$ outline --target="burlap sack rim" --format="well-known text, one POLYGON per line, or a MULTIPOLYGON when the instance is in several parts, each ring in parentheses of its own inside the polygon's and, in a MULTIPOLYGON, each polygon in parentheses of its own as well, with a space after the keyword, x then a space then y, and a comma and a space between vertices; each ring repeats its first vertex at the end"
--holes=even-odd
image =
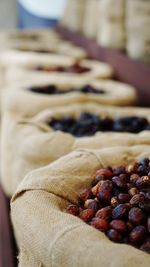
POLYGON ((88 83, 82 82, 76 82, 74 81, 68 82, 63 79, 57 79, 58 83, 57 84, 56 79, 45 79, 36 81, 32 78, 31 82, 24 82, 21 86, 21 83, 16 83, 16 86, 10 86, 3 88, 2 95, 2 113, 7 111, 15 113, 18 118, 23 116, 27 118, 34 116, 38 112, 50 107, 52 108, 64 106, 73 104, 78 103, 87 103, 94 102, 97 104, 105 105, 104 104, 116 106, 125 106, 125 105, 129 106, 136 103, 137 99, 137 95, 134 87, 114 82, 110 80, 106 81, 100 81, 94 80, 88 83), (93 86, 98 89, 102 87, 106 94, 99 94, 99 95, 91 93, 89 94, 85 94, 81 92, 78 92, 75 90, 66 94, 58 95, 48 95, 35 93, 29 90, 30 86, 38 86, 38 83, 41 87, 49 84, 53 84, 62 90, 72 87, 76 89, 80 86, 84 86, 85 84, 89 84, 93 86))
MULTIPOLYGON (((45 124, 45 122, 47 119, 47 112, 44 111, 36 116, 30 120, 26 120, 24 119, 20 120, 16 123, 16 118, 9 114, 5 114, 5 119, 8 124, 9 121, 9 126, 13 125, 12 126, 11 137, 12 135, 16 136, 16 141, 20 139, 20 143, 18 145, 18 152, 14 149, 14 145, 11 141, 9 136, 10 134, 6 128, 7 134, 3 132, 3 146, 4 156, 2 160, 2 183, 5 190, 10 197, 15 190, 17 185, 27 172, 34 168, 37 168, 55 160, 59 157, 72 151, 79 148, 89 148, 112 147, 113 143, 117 145, 127 145, 131 146, 139 143, 148 144, 150 143, 149 131, 144 131, 137 135, 133 134, 118 133, 111 132, 107 134, 100 132, 96 133, 93 137, 76 138, 70 134, 58 131, 55 131, 45 124), (17 159, 14 164, 10 166, 12 175, 12 182, 8 188, 7 184, 10 179, 9 170, 7 169, 8 164, 4 167, 4 159, 8 161, 10 165, 14 159, 15 158, 17 159), (11 146, 11 151, 8 150, 8 145, 11 146)), ((118 114, 122 113, 121 108, 105 107, 105 111, 109 109, 112 114, 112 110, 118 110, 118 114)), ((66 115, 67 113, 68 107, 59 109, 57 108, 54 112, 62 114, 64 109, 66 115)), ((143 114, 149 114, 149 110, 144 108, 143 114)), ((94 111, 96 107, 95 103, 91 110, 94 111)), ((79 105, 75 105, 78 113, 79 105)), ((142 113, 141 109, 138 109, 140 114, 142 113)), ((125 109, 130 112, 129 108, 125 109)), ((100 108, 104 110, 104 106, 100 108)), ((130 110, 138 110, 134 108, 130 110)), ((90 107, 87 104, 86 107, 90 107)), ((71 106, 71 111, 73 106, 71 106)))
MULTIPOLYGON (((35 180, 35 183, 33 183, 33 187, 30 187, 30 180, 32 180, 34 175, 40 171, 49 169, 50 166, 53 172, 53 165, 54 167, 59 163, 56 162, 62 161, 63 163, 63 160, 72 156, 73 157, 81 157, 85 155, 89 155, 93 157, 94 161, 101 167, 99 168, 107 167, 103 162, 103 161, 101 154, 99 153, 104 151, 110 155, 113 151, 118 152, 116 151, 121 152, 124 156, 124 160, 126 160, 130 161, 130 158, 133 162, 136 160, 132 159, 137 157, 139 158, 142 153, 145 153, 144 148, 145 150, 150 148, 150 145, 137 145, 130 147, 123 147, 115 145, 117 146, 110 148, 104 148, 96 150, 97 149, 78 149, 68 154, 63 156, 57 160, 53 162, 48 165, 32 171, 28 174, 25 177, 18 186, 18 187, 12 198, 11 202, 12 202, 17 199, 17 197, 25 191, 30 190, 42 190, 46 191, 49 193, 55 194, 59 197, 60 197, 68 201, 68 202, 72 202, 71 198, 64 197, 61 195, 62 191, 60 194, 57 194, 53 191, 53 192, 48 190, 48 192, 46 187, 42 187, 40 182, 43 182, 40 180, 35 180), (24 185, 24 181, 27 187, 23 189, 24 185), (135 150, 141 149, 140 153, 135 150), (35 185, 36 187, 37 185, 37 189, 33 189, 35 185)), ((71 197, 73 194, 77 195, 68 185, 64 187, 64 185, 62 185, 63 189, 65 188, 67 189, 63 191, 67 191, 71 192, 70 195, 71 197)), ((50 177, 46 175, 44 178, 45 180, 49 181, 50 177)), ((62 177, 60 174, 59 179, 63 177, 64 173, 62 173, 62 177)), ((56 191, 57 189, 57 179, 56 181, 56 191)), ((94 169, 93 174, 96 173, 94 169)), ((55 178, 51 180, 54 182, 55 178)))
MULTIPOLYGON (((55 250, 53 253, 53 251, 57 245, 57 241, 58 243, 60 238, 61 239, 63 235, 67 234, 68 233, 72 230, 72 231, 76 229, 77 228, 84 227, 85 225, 81 220, 78 224, 74 224, 72 229, 72 226, 66 229, 63 229, 62 233, 60 233, 58 237, 54 240, 55 242, 53 243, 50 255, 53 261, 53 255, 55 254, 55 250)), ((13 204, 20 195, 19 196, 18 192, 24 193, 25 190, 29 191, 32 190, 32 189, 27 189, 27 187, 24 187, 24 191, 20 191, 23 186, 24 182, 26 185, 26 181, 25 179, 20 185, 18 188, 17 192, 12 199, 11 204, 13 204)), ((137 155, 133 155, 135 150, 133 149, 135 148, 129 149, 131 148, 125 148, 123 152, 124 153, 130 154, 132 159, 135 157, 137 158, 138 155, 138 158, 141 154, 142 150, 140 152, 138 151, 137 155)), ((95 153, 92 152, 94 151, 88 150, 79 150, 81 151, 70 153, 76 155, 78 154, 76 153, 92 153, 92 155, 94 155, 95 159, 98 160, 98 164, 99 162, 99 158, 96 157, 98 156, 97 152, 95 153)), ((122 244, 122 250, 125 245, 128 250, 131 249, 133 252, 135 249, 136 248, 132 248, 128 245, 122 244)), ((34 171, 33 170, 33 177, 31 177, 32 175, 32 174, 29 174, 27 177, 26 175, 26 179, 29 177, 33 178, 34 178, 34 174, 36 177, 36 172, 38 173, 38 169, 37 171, 34 171)), ((105 238, 106 242, 110 242, 106 236, 105 238)), ((37 189, 33 189, 34 190, 42 190, 39 188, 35 188, 37 189)), ((113 246, 118 246, 118 244, 114 244, 113 242, 113 246)), ((50 193, 55 194, 53 191, 53 193, 48 191, 46 192, 50 193)), ((138 257, 141 253, 143 254, 140 250, 138 257)), ((120 149, 121 151, 121 148, 117 148, 115 149, 120 149)), ((144 150, 144 146, 143 149, 141 146, 140 150, 141 148, 144 150)), ((66 200, 68 201, 69 200, 65 198, 65 200, 66 200)), ((44 171, 44 168, 41 168, 41 170, 43 169, 44 171)), ((93 231, 96 231, 94 228, 93 231)), ((64 160, 66 157, 65 155, 64 160)), ((71 202, 70 199, 69 202, 71 202)), ((98 231, 97 234, 98 236, 98 231)), ((138 252, 137 249, 136 251, 138 252)), ((127 154, 126 156, 128 156, 127 154)), ((38 186, 38 183, 37 184, 38 186)), ((70 191, 70 188, 69 189, 70 191)), ((131 255, 130 256, 131 258, 131 255)))

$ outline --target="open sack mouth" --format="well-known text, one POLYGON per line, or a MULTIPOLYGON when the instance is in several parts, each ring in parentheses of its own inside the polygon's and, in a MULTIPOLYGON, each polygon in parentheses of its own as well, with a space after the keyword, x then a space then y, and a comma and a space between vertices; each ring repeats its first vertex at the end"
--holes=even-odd
POLYGON ((48 94, 65 94, 73 92, 79 92, 87 94, 89 93, 94 94, 106 94, 106 91, 105 91, 101 89, 96 89, 91 85, 86 85, 79 88, 72 88, 64 90, 60 90, 57 86, 53 85, 46 85, 48 86, 34 87, 29 88, 29 90, 35 93, 48 94))
POLYGON ((34 69, 37 71, 53 72, 71 73, 79 74, 86 73, 90 71, 90 68, 83 66, 78 63, 74 63, 76 64, 73 64, 69 66, 38 66, 34 69))
POLYGON ((101 117, 97 115, 92 113, 84 113, 84 112, 80 114, 79 118, 76 119, 68 115, 65 116, 59 119, 57 118, 52 118, 47 124, 57 131, 58 130, 65 132, 67 132, 77 137, 91 136, 95 134, 95 133, 99 131, 108 132, 123 132, 138 133, 145 130, 150 130, 150 124, 148 120, 146 118, 142 117, 133 116, 120 118, 113 119, 108 117, 104 118, 99 118, 101 117))
POLYGON ((139 162, 135 162, 125 166, 124 165, 113 168, 111 166, 97 170, 92 180, 91 187, 82 190, 78 198, 78 205, 70 204, 66 209, 67 213, 80 217, 85 222, 106 234, 111 241, 122 243, 129 244, 150 254, 150 176, 150 160, 147 158, 142 158, 139 162))
POLYGON ((23 52, 33 52, 44 53, 42 54, 46 53, 44 54, 49 53, 54 53, 54 50, 42 49, 38 48, 40 49, 37 48, 36 50, 34 47, 34 49, 27 47, 23 46, 25 47, 19 47, 19 45, 16 49, 23 52))

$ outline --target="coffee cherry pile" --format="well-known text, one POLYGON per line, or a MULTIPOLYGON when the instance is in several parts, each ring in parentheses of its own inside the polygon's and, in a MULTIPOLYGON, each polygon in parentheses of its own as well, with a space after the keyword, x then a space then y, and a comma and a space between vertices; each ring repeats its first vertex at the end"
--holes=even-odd
POLYGON ((120 118, 116 118, 112 119, 108 117, 102 118, 99 116, 93 113, 82 112, 78 118, 76 119, 68 115, 66 115, 60 118, 52 118, 50 122, 47 124, 50 125, 55 131, 59 130, 65 132, 67 132, 77 137, 89 136, 93 136, 96 132, 100 131, 105 132, 111 132, 109 131, 116 132, 125 132, 138 133, 145 130, 150 130, 150 124, 148 120, 146 118, 142 117, 133 116, 120 118))
POLYGON ((52 84, 50 85, 40 86, 36 86, 29 88, 29 90, 35 93, 47 94, 52 95, 57 94, 57 95, 70 93, 74 92, 78 92, 86 94, 105 94, 106 92, 104 90, 100 89, 95 89, 92 85, 88 85, 88 84, 84 86, 77 88, 72 88, 65 90, 60 90, 56 85, 52 85, 52 84))
POLYGON ((55 66, 57 67, 53 66, 39 66, 34 69, 38 71, 54 72, 70 73, 81 74, 85 73, 90 71, 90 68, 86 67, 81 65, 81 64, 77 62, 69 66, 55 66))
POLYGON ((150 254, 150 161, 148 158, 144 158, 127 166, 119 166, 115 168, 109 167, 97 170, 97 171, 90 187, 82 191, 79 196, 77 205, 71 204, 67 207, 66 212, 79 217, 85 222, 99 230, 105 232, 105 233, 111 241, 129 244, 150 254))

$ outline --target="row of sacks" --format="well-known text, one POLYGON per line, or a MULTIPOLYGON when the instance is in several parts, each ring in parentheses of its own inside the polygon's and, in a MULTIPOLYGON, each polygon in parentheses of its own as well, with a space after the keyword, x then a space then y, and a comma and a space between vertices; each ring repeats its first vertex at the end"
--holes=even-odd
POLYGON ((132 58, 139 59, 146 62, 150 62, 150 37, 149 33, 150 23, 150 2, 146 0, 90 0, 68 0, 64 16, 62 19, 62 24, 70 29, 74 31, 82 32, 84 34, 88 37, 97 39, 98 43, 103 46, 124 50, 126 49, 128 53, 132 58))
POLYGON ((76 58, 77 59, 85 58, 87 55, 85 50, 80 47, 75 46, 74 44, 66 40, 65 40, 58 34, 54 31, 49 29, 47 30, 41 30, 37 29, 39 30, 31 30, 33 31, 23 30, 24 31, 17 30, 4 32, 0 32, 0 48, 2 52, 2 53, 7 50, 12 50, 26 52, 35 52, 43 54, 52 54, 56 53, 61 55, 72 56, 76 58))
POLYGON ((1 116, 2 120, 1 145, 1 183, 7 196, 12 197, 11 206, 11 216, 19 252, 19 267, 30 266, 82 266, 99 266, 101 260, 104 266, 112 266, 112 259, 115 266, 125 267, 129 261, 133 261, 133 266, 149 266, 150 260, 149 256, 143 252, 127 245, 114 244, 101 232, 87 225, 79 218, 65 213, 68 203, 77 203, 80 190, 91 183, 94 172, 100 168, 111 166, 125 165, 143 157, 150 157, 149 152, 150 137, 149 133, 150 125, 150 110, 147 108, 129 107, 138 101, 135 89, 128 85, 113 80, 113 71, 111 67, 100 62, 84 59, 77 62, 75 57, 48 54, 44 55, 33 52, 8 51, 1 56, 1 64, 6 87, 2 89, 2 103, 1 116), (118 257, 113 258, 114 252, 118 257))
MULTIPOLYGON (((99 89, 99 95, 87 97, 90 101, 95 101, 100 103, 118 105, 131 105, 137 103, 137 96, 136 92, 134 88, 128 85, 119 83, 112 80, 114 77, 114 72, 113 68, 109 65, 95 60, 91 60, 86 57, 86 53, 80 48, 76 47, 81 51, 78 54, 75 46, 75 48, 70 49, 72 50, 72 56, 67 56, 63 54, 53 53, 41 53, 30 50, 28 52, 11 49, 3 51, 0 55, 0 76, 1 74, 0 85, 1 91, 5 90, 5 87, 16 87, 21 85, 25 86, 25 80, 28 85, 28 81, 37 81, 37 85, 41 82, 46 85, 55 83, 62 84, 62 89, 65 88, 69 90, 75 88, 79 89, 79 88, 94 82, 94 86, 99 89)), ((78 98, 82 99, 77 101, 84 101, 83 91, 78 98)), ((67 96, 62 95, 62 98, 67 96)))

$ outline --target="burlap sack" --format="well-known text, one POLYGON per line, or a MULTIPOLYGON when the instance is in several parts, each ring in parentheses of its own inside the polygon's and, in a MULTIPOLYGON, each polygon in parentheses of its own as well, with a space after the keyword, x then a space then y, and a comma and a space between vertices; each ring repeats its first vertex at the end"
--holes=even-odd
POLYGON ((82 59, 87 57, 87 54, 85 50, 83 50, 85 49, 74 45, 73 44, 73 43, 66 41, 62 41, 64 42, 60 42, 57 46, 54 47, 56 47, 56 51, 58 54, 62 54, 70 56, 75 58, 76 59, 82 59))
POLYGON ((18 117, 30 117, 43 110, 47 108, 57 107, 64 106, 69 104, 78 103, 94 102, 100 104, 107 104, 125 106, 135 103, 137 98, 135 89, 130 86, 116 81, 108 80, 102 80, 90 82, 89 84, 98 90, 103 90, 104 94, 82 93, 76 90, 87 84, 84 83, 82 84, 71 81, 67 81, 58 79, 51 79, 47 77, 49 79, 33 79, 29 81, 24 80, 19 84, 7 88, 3 90, 2 99, 2 111, 5 115, 5 112, 10 112, 14 113, 18 117), (41 87, 47 85, 51 84, 56 86, 62 91, 72 89, 75 91, 62 94, 47 95, 30 91, 30 87, 41 87))
POLYGON ((85 9, 85 4, 86 0, 67 0, 67 1, 66 5, 65 10, 60 23, 69 29, 73 31, 77 31, 78 32, 82 31, 83 25, 83 21, 85 9))
POLYGON ((43 77, 56 77, 57 80, 59 76, 60 78, 65 78, 69 80, 73 79, 76 81, 90 81, 96 78, 109 78, 113 76, 113 71, 110 65, 98 61, 92 60, 80 60, 80 64, 81 66, 89 68, 89 71, 82 73, 68 73, 60 72, 52 71, 54 72, 39 71, 35 70, 36 67, 41 66, 55 67, 58 66, 66 67, 72 65, 76 62, 76 58, 72 57, 54 54, 50 55, 38 55, 34 53, 28 53, 18 52, 16 53, 12 51, 7 51, 7 53, 3 53, 1 60, 1 63, 5 70, 5 77, 6 81, 10 81, 11 83, 15 81, 21 81, 25 79, 29 80, 35 74, 35 80, 37 76, 42 78, 43 77))
POLYGON ((99 20, 99 24, 98 26, 99 28, 97 36, 97 40, 99 44, 103 46, 110 47, 118 49, 124 49, 126 45, 126 41, 125 22, 125 6, 126 0, 100 0, 99 3, 99 13, 100 11, 99 20))
POLYGON ((8 49, 27 50, 34 49, 38 51, 38 50, 43 49, 43 50, 47 48, 48 49, 52 48, 61 41, 61 37, 54 31, 49 29, 48 30, 44 29, 39 29, 37 30, 27 30, 21 31, 17 30, 15 31, 1 32, 0 35, 0 47, 1 51, 8 49))
POLYGON ((85 5, 85 11, 83 23, 83 34, 88 37, 91 38, 96 38, 97 34, 98 27, 99 21, 99 3, 100 0, 86 0, 85 5))
POLYGON ((96 267, 100 266, 109 267, 113 266, 118 267, 125 267, 129 266, 136 267, 149 267, 150 263, 150 256, 147 254, 129 245, 113 243, 101 232, 88 225, 78 218, 69 214, 65 213, 65 209, 69 203, 77 203, 80 191, 86 187, 90 186, 93 175, 97 169, 102 168, 109 165, 114 167, 123 164, 127 164, 143 157, 150 157, 150 146, 136 146, 131 148, 126 147, 124 148, 118 147, 99 150, 82 150, 72 153, 45 167, 34 171, 29 174, 18 187, 16 192, 12 199, 11 206, 11 214, 15 232, 19 247, 19 267, 39 266, 48 267, 52 266, 73 267, 96 267))
POLYGON ((150 1, 148 0, 127 0, 127 12, 126 10, 127 16, 127 49, 128 53, 132 58, 139 59, 145 62, 150 62, 150 10, 150 1))
POLYGON ((150 109, 130 108, 120 108, 108 106, 102 106, 95 104, 77 104, 59 108, 43 111, 33 118, 26 120, 16 119, 16 117, 13 113, 7 112, 3 114, 2 127, 2 142, 1 147, 2 155, 1 163, 2 177, 1 181, 6 194, 10 196, 14 193, 19 183, 28 172, 39 167, 41 167, 78 148, 91 148, 98 149, 102 147, 109 147, 118 145, 123 146, 130 146, 138 144, 150 144, 150 131, 144 131, 138 134, 103 132, 98 132, 91 137, 87 137, 77 138, 72 135, 71 134, 59 131, 55 131, 46 123, 50 122, 51 118, 59 118, 65 115, 70 115, 77 118, 81 112, 88 112, 96 114, 102 117, 112 117, 110 118, 129 116, 144 116, 150 121, 150 109))

